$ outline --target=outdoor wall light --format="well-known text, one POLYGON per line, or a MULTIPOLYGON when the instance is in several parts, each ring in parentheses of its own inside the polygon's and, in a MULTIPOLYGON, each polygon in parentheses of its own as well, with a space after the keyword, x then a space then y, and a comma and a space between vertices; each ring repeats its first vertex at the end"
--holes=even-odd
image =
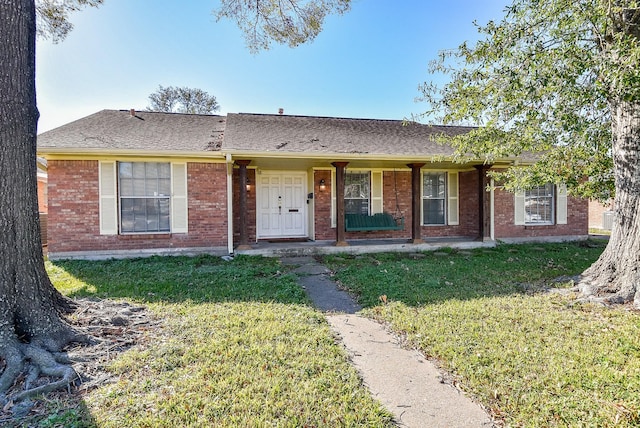
POLYGON ((326 188, 326 184, 325 179, 321 179, 319 183, 320 189, 320 190, 324 191, 326 188))
POLYGON ((249 178, 247 178, 246 183, 246 190, 249 191, 250 191, 251 183, 249 178))

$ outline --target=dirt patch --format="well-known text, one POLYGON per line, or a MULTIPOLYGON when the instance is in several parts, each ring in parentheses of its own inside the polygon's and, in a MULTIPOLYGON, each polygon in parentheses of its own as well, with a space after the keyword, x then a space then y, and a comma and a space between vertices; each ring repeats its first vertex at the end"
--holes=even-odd
MULTIPOLYGON (((118 376, 107 370, 108 365, 120 354, 134 346, 147 344, 157 336, 163 322, 145 307, 110 300, 76 299, 78 309, 66 319, 76 329, 95 339, 93 344, 72 346, 65 350, 65 355, 78 376, 72 386, 66 390, 52 392, 42 399, 28 400, 20 403, 6 402, 0 404, 0 426, 21 425, 33 417, 44 416, 51 411, 46 402, 57 401, 63 408, 76 408, 88 392, 103 385, 117 381, 118 376)), ((23 373, 8 392, 9 397, 15 393, 24 390, 24 383, 29 373, 23 373)), ((45 384, 54 380, 43 376, 36 382, 45 384)), ((0 359, 0 373, 4 370, 5 362, 0 359)))

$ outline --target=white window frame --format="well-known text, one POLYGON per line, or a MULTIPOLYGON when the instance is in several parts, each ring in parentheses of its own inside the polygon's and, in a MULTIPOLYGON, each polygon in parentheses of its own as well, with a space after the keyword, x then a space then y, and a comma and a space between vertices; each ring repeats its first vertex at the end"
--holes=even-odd
POLYGON ((421 172, 420 195, 421 200, 420 209, 420 220, 422 226, 452 226, 459 225, 459 173, 456 171, 449 171, 427 170, 421 172), (424 201, 427 199, 441 199, 439 198, 430 198, 425 196, 424 191, 424 183, 425 175, 435 175, 433 174, 444 175, 445 181, 444 187, 445 193, 443 198, 444 210, 444 223, 425 223, 424 201))
MULTIPOLYGON (((188 233, 188 209, 187 186, 187 162, 170 162, 170 183, 171 191, 169 197, 169 209, 170 231, 132 232, 122 232, 120 214, 120 192, 118 188, 119 178, 118 161, 99 161, 98 167, 99 173, 99 223, 101 235, 110 235, 165 234, 188 233)), ((152 161, 126 161, 147 163, 152 161)))
POLYGON ((568 215, 567 210, 567 190, 566 185, 562 184, 555 186, 550 183, 540 186, 534 187, 539 194, 540 187, 549 187, 547 191, 548 196, 538 196, 531 194, 533 189, 517 191, 514 196, 514 215, 515 219, 514 224, 530 227, 541 226, 560 225, 567 224, 568 215), (528 206, 530 206, 533 198, 545 198, 550 199, 550 213, 551 219, 537 221, 532 221, 527 214, 528 206))
MULTIPOLYGON (((118 196, 119 229, 121 234, 159 234, 171 232, 171 184, 171 164, 168 162, 151 162, 127 161, 125 162, 117 162, 118 196), (123 208, 128 200, 143 201, 156 201, 158 205, 166 203, 166 215, 168 216, 166 229, 160 227, 160 212, 158 212, 158 230, 135 230, 135 224, 132 230, 125 230, 123 222, 123 208), (123 177, 121 168, 126 164, 131 165, 133 175, 134 168, 138 168, 142 165, 145 171, 144 182, 144 190, 143 194, 138 194, 124 195, 124 190, 123 180, 132 180, 131 186, 133 190, 134 175, 132 178, 123 177), (156 181, 156 179, 148 176, 148 169, 152 164, 161 165, 166 165, 169 173, 165 179, 169 180, 167 191, 166 193, 159 193, 155 191, 151 194, 147 194, 148 181, 156 181)), ((148 214, 144 214, 148 224, 150 220, 148 214)))

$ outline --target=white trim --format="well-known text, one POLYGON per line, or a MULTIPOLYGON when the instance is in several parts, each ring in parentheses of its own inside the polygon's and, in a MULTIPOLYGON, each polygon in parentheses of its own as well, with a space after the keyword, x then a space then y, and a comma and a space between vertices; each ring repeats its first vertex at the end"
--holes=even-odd
POLYGON ((491 178, 490 183, 490 236, 491 240, 495 241, 495 187, 495 183, 493 178, 491 178))
POLYGON ((227 232, 227 250, 229 254, 233 254, 234 250, 234 235, 233 230, 234 226, 233 217, 233 161, 230 155, 227 155, 227 172, 226 176, 227 196, 227 225, 228 223, 227 232))

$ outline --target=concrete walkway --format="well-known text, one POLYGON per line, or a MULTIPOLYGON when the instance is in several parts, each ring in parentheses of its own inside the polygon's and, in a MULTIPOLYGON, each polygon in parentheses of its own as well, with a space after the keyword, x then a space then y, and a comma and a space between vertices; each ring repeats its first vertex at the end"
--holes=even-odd
POLYGON ((399 340, 379 323, 356 314, 361 308, 348 293, 339 289, 329 276, 329 270, 315 261, 312 257, 281 258, 283 264, 298 266, 294 271, 298 276, 299 282, 316 307, 325 312, 327 320, 349 354, 351 359, 373 396, 395 415, 396 424, 401 427, 417 428, 422 427, 494 427, 490 418, 481 407, 455 388, 442 382, 442 377, 437 368, 417 351, 402 348, 399 340))

